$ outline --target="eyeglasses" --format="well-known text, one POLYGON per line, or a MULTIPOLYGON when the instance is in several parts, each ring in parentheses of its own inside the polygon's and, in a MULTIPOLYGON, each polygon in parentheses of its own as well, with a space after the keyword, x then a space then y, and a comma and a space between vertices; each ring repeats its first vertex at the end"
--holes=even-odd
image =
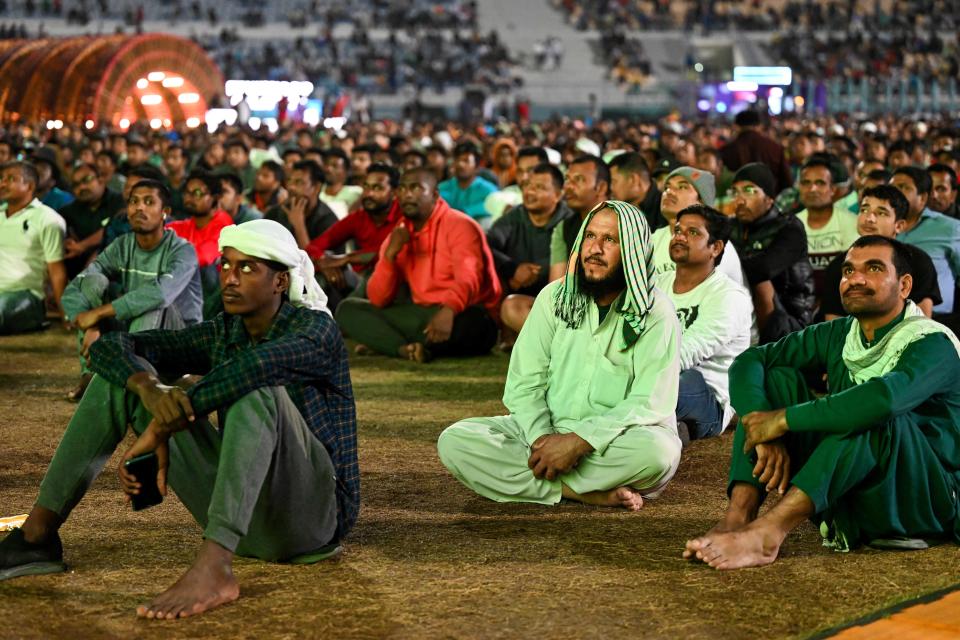
POLYGON ((746 186, 741 188, 731 187, 729 190, 729 195, 735 198, 742 195, 744 196, 751 197, 756 195, 759 193, 759 189, 755 187, 751 186, 746 186))
POLYGON ((184 195, 189 195, 195 198, 202 198, 210 194, 211 192, 200 189, 193 189, 195 190, 186 191, 184 195))

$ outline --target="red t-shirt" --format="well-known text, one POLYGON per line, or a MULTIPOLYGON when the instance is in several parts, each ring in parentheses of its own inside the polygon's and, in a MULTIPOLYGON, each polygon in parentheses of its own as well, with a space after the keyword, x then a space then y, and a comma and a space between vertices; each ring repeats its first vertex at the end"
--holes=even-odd
MULTIPOLYGON (((323 257, 325 251, 341 245, 349 240, 354 240, 358 251, 362 253, 374 253, 379 255, 380 247, 392 231, 402 216, 398 203, 395 199, 386 219, 380 226, 375 225, 369 214, 363 209, 355 211, 336 223, 315 239, 307 246, 306 251, 311 258, 318 259, 323 257)), ((359 264, 351 265, 356 272, 363 272, 372 268, 376 261, 366 264, 359 264)))
POLYGON ((171 222, 165 227, 175 232, 178 236, 192 244, 197 254, 200 268, 214 264, 220 256, 220 252, 218 243, 220 234, 223 228, 234 224, 232 217, 225 210, 217 210, 210 221, 202 229, 198 228, 194 218, 171 222))

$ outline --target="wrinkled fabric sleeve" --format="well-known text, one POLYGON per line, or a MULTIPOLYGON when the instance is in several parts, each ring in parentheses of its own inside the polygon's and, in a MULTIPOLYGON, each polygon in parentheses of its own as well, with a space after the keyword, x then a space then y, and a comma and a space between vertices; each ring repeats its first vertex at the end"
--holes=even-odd
POLYGON ((895 368, 886 374, 840 392, 787 408, 787 422, 791 431, 816 431, 836 433, 858 432, 883 424, 892 418, 914 410, 936 393, 950 390, 960 377, 960 358, 949 339, 942 333, 925 336, 909 345, 903 352, 895 368))
POLYGON ((647 318, 648 325, 643 334, 631 348, 634 373, 634 379, 627 397, 603 415, 584 420, 574 431, 591 445, 598 454, 602 455, 613 440, 632 427, 674 424, 677 403, 680 371, 680 348, 681 332, 679 323, 670 305, 657 305, 647 318))
POLYGON ((549 369, 553 339, 559 322, 554 313, 553 296, 557 286, 547 286, 538 295, 516 342, 511 355, 503 399, 504 404, 518 424, 528 444, 532 444, 538 437, 555 431, 546 398, 549 381, 549 369))

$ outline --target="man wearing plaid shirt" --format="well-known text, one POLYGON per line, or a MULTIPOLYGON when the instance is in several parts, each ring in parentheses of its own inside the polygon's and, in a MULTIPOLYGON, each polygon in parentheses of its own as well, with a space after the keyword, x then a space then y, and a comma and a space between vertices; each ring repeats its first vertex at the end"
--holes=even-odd
POLYGON ((132 426, 139 437, 120 462, 120 482, 127 495, 134 495, 153 480, 165 495, 167 479, 202 528, 204 540, 193 566, 169 589, 136 611, 141 617, 170 619, 194 615, 238 598, 240 589, 230 569, 234 553, 270 561, 313 562, 335 555, 358 515, 359 493, 355 409, 345 350, 338 328, 325 307, 325 297, 314 279, 312 262, 282 225, 264 219, 224 228, 219 242, 223 253, 220 279, 225 312, 212 320, 180 331, 155 330, 134 334, 118 332, 102 337, 91 350, 91 367, 96 375, 69 425, 40 487, 38 499, 26 522, 0 543, 0 579, 64 570, 62 547, 57 531, 132 426), (152 450, 158 455, 158 478, 132 477, 122 462, 152 450), (162 381, 192 374, 193 384, 167 386, 162 381), (212 426, 204 417, 216 411, 220 428, 212 426))

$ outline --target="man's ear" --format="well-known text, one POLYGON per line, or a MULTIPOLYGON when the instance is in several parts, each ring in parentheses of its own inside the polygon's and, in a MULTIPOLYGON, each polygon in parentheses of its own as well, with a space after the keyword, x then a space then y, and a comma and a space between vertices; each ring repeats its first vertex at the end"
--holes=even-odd
POLYGON ((289 271, 278 272, 276 282, 277 292, 281 293, 289 291, 290 284, 289 271))
POLYGON ((901 275, 899 284, 900 288, 900 292, 902 299, 906 300, 910 295, 912 291, 913 279, 911 274, 906 274, 902 276, 901 275))
POLYGON ((906 224, 906 219, 899 219, 895 221, 895 225, 894 229, 896 234, 902 233, 906 224))
POLYGON ((725 242, 722 240, 715 240, 712 244, 712 257, 716 258, 717 256, 721 255, 725 247, 725 242))
POLYGON ((165 206, 162 210, 162 212, 165 218, 170 217, 172 213, 172 207, 168 206, 165 206))

